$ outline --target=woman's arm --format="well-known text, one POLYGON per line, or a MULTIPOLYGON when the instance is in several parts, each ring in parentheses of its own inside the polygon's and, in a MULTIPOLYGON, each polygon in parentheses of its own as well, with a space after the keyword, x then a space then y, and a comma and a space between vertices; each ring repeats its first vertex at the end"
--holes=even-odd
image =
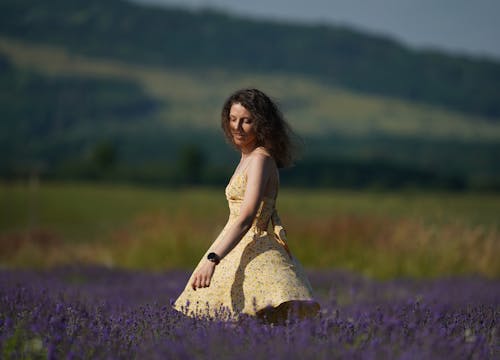
MULTIPOLYGON (((228 230, 222 240, 212 249, 221 259, 228 254, 231 250, 243 237, 251 227, 256 215, 263 197, 266 185, 274 168, 274 162, 270 157, 260 153, 255 153, 250 160, 249 167, 247 171, 247 184, 243 201, 241 205, 239 216, 228 230)), ((203 264, 193 277, 192 284, 193 289, 209 286, 212 275, 215 268, 215 264, 205 259, 203 264)))
POLYGON ((238 217, 233 224, 224 237, 212 250, 221 258, 227 255, 230 251, 241 239, 248 231, 252 225, 261 203, 267 182, 271 174, 273 163, 271 158, 261 153, 258 153, 253 155, 247 171, 247 184, 243 201, 240 208, 240 212, 238 217))

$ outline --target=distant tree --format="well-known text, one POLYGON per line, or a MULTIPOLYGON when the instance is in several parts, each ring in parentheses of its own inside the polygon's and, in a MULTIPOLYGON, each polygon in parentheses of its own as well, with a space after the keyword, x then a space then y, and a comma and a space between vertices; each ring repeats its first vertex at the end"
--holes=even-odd
POLYGON ((117 154, 115 146, 109 141, 101 141, 94 146, 91 152, 90 157, 90 162, 92 167, 101 172, 108 171, 114 167, 116 163, 117 158, 117 154))
POLYGON ((199 184, 201 181, 203 171, 205 163, 205 159, 202 150, 198 145, 192 144, 187 144, 182 147, 179 152, 178 162, 179 176, 182 183, 187 184, 199 184))

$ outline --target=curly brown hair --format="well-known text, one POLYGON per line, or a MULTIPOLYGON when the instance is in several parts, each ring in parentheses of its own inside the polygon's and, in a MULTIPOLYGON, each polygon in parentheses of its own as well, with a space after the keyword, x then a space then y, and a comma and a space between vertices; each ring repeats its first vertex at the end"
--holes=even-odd
POLYGON ((263 146, 271 155, 275 160, 279 168, 287 167, 293 164, 297 147, 296 141, 297 137, 288 124, 278 107, 268 96, 258 89, 243 89, 235 92, 227 98, 223 106, 221 114, 221 126, 228 142, 235 146, 229 125, 229 117, 231 106, 239 103, 250 113, 254 123, 257 140, 257 146, 263 146))

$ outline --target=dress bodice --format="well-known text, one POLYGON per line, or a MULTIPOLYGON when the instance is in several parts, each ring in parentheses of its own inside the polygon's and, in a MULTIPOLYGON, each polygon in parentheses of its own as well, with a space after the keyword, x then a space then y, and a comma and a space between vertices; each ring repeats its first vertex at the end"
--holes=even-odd
MULTIPOLYGON (((228 202, 230 213, 230 219, 234 219, 239 216, 241 205, 244 198, 247 181, 247 177, 245 173, 241 174, 235 174, 227 186, 225 191, 228 202)), ((266 230, 275 210, 275 198, 265 196, 261 201, 260 205, 253 223, 251 227, 258 231, 262 231, 266 230)))
MULTIPOLYGON (((267 196, 263 196, 258 210, 249 233, 252 234, 261 234, 267 230, 271 221, 273 228, 274 237, 285 249, 291 258, 291 254, 286 241, 286 234, 278 214, 275 206, 276 198, 267 196)), ((243 201, 247 184, 247 176, 245 172, 240 174, 235 174, 225 189, 226 199, 227 197, 230 212, 229 221, 235 220, 239 216, 241 205, 243 201)))

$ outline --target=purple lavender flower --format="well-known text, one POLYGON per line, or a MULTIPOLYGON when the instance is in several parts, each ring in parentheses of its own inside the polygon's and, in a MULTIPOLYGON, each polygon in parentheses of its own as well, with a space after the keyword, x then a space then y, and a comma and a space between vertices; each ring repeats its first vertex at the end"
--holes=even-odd
POLYGON ((328 359, 332 358, 359 359, 395 358, 400 359, 430 358, 435 359, 498 359, 498 325, 500 285, 496 280, 473 277, 449 278, 430 280, 399 279, 383 282, 340 271, 316 271, 308 274, 323 308, 318 318, 299 321, 292 319, 284 325, 267 324, 250 317, 244 317, 232 322, 209 319, 191 319, 172 309, 171 302, 181 291, 189 274, 177 271, 160 274, 89 267, 85 268, 64 268, 47 271, 5 270, 0 271, 0 353, 6 358, 114 358, 121 359, 138 358, 269 359, 328 359))

